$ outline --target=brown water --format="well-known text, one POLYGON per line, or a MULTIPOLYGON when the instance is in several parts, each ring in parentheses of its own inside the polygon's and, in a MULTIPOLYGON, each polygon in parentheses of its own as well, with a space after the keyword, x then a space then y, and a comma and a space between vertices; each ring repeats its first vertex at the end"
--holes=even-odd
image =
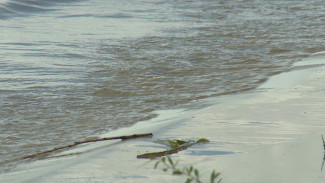
MULTIPOLYGON (((18 157, 74 142, 155 117, 155 110, 178 108, 193 101, 214 96, 229 95, 254 89, 274 74, 289 70, 292 63, 312 53, 325 50, 325 4, 322 0, 288 1, 262 1, 254 0, 234 1, 171 1, 167 0, 127 1, 109 1, 91 0, 66 2, 55 0, 41 1, 8 0, 0 2, 0 116, 0 161, 5 162, 18 157)), ((21 162, 13 162, 0 165, 0 172, 5 172, 21 162)))

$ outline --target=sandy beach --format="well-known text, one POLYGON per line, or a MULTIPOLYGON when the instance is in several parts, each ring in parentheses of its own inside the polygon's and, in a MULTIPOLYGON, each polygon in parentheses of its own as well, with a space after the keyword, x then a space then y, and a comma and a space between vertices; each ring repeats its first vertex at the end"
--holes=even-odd
POLYGON ((0 182, 28 182, 32 183, 83 182, 87 183, 112 182, 120 183, 125 182, 135 183, 152 182, 185 182, 186 176, 172 176, 170 172, 164 172, 160 169, 153 169, 154 163, 148 160, 135 158, 138 154, 165 150, 165 146, 156 143, 157 140, 168 139, 192 139, 205 138, 209 139, 210 143, 195 145, 170 157, 176 160, 180 160, 180 168, 192 165, 200 170, 202 181, 209 182, 209 176, 213 169, 221 173, 223 183, 286 183, 290 182, 301 183, 309 182, 318 183, 325 181, 325 170, 321 171, 324 153, 321 135, 325 133, 324 119, 325 97, 325 66, 324 68, 325 58, 324 54, 318 54, 297 63, 291 71, 274 76, 264 84, 255 90, 247 93, 211 98, 197 102, 199 107, 194 109, 161 111, 157 111, 159 117, 146 121, 140 122, 130 128, 124 128, 103 135, 103 137, 141 133, 154 133, 153 138, 142 138, 123 141, 106 141, 81 146, 55 155, 55 156, 66 155, 63 157, 46 159, 24 164, 11 172, 0 175, 0 182))

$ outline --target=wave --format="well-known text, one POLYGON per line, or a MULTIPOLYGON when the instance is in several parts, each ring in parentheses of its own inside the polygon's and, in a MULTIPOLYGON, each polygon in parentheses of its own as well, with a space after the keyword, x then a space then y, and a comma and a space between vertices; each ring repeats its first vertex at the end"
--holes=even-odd
POLYGON ((0 5, 0 19, 7 19, 12 17, 21 16, 25 16, 38 12, 53 11, 58 10, 53 6, 64 3, 69 3, 79 1, 77 0, 68 1, 60 0, 6 0, 8 1, 1 2, 0 5))

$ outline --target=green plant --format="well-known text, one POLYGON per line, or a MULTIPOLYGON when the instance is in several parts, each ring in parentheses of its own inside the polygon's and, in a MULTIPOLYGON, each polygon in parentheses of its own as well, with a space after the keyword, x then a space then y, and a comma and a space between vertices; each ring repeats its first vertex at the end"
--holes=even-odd
MULTIPOLYGON (((157 161, 154 166, 155 169, 157 169, 160 163, 161 164, 163 165, 162 171, 166 172, 169 170, 173 171, 172 172, 172 175, 183 175, 187 176, 185 183, 192 183, 193 181, 196 183, 202 183, 202 181, 200 179, 200 175, 199 170, 195 168, 192 166, 181 169, 177 167, 179 161, 174 162, 171 158, 167 156, 168 157, 163 157, 158 160, 157 161)), ((210 183, 215 183, 216 180, 218 182, 216 183, 220 183, 222 179, 218 177, 220 177, 220 173, 216 173, 215 170, 213 170, 210 176, 210 183)))

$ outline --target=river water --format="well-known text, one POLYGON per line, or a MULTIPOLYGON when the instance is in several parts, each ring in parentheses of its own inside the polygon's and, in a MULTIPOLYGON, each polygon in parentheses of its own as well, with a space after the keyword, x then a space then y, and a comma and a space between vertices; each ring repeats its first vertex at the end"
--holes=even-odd
POLYGON ((156 117, 155 110, 163 110, 171 108, 179 108, 200 99, 249 91, 257 87, 273 75, 289 70, 293 63, 313 53, 325 50, 325 3, 321 0, 284 1, 278 0, 232 0, 226 1, 192 0, 75 0, 71 1, 57 0, 0 0, 0 158, 0 162, 10 162, 1 165, 0 172, 6 172, 19 163, 9 161, 15 158, 75 142, 133 124, 140 121, 156 117))

